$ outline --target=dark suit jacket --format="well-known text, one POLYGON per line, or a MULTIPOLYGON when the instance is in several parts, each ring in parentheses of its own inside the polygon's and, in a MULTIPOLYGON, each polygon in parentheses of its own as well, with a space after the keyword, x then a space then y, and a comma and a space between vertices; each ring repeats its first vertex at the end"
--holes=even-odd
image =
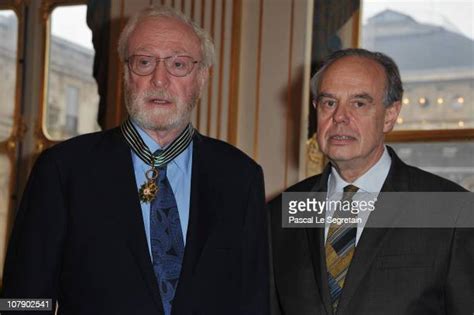
MULTIPOLYGON (((375 314, 392 315, 411 314, 415 315, 430 314, 474 314, 474 236, 473 229, 435 228, 365 228, 360 238, 346 278, 339 304, 337 314, 375 314)), ((281 207, 281 195, 270 203, 270 223, 273 267, 272 288, 273 310, 275 314, 298 315, 332 314, 328 285, 324 245, 324 229, 282 228, 281 207)), ((392 165, 381 192, 446 191, 463 191, 460 186, 439 177, 403 163, 397 156, 393 150, 389 148, 389 152, 392 158, 392 165)), ((288 189, 287 191, 327 191, 327 181, 331 167, 327 167, 323 174, 309 178, 288 189)))
MULTIPOLYGON (((11 237, 5 265, 3 297, 26 297, 49 298, 59 301, 59 314, 163 314, 159 291, 150 259, 135 181, 130 149, 118 129, 82 136, 60 144, 44 152, 37 161, 24 194, 11 237)), ((246 155, 226 143, 196 134, 193 143, 190 214, 182 271, 173 306, 173 314, 268 314, 268 264, 267 237, 263 177, 261 168, 246 155)))

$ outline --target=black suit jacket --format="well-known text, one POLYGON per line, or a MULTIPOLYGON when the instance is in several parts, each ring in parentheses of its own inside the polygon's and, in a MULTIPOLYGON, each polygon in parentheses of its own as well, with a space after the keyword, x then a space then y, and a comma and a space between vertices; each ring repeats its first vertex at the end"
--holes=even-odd
MULTIPOLYGON (((365 228, 360 238, 346 278, 339 304, 337 314, 375 314, 392 315, 409 314, 417 315, 426 314, 472 314, 474 310, 474 236, 473 229, 435 228, 365 228)), ((324 229, 282 228, 281 207, 281 195, 270 203, 270 222, 273 269, 272 286, 273 314, 299 315, 332 314, 328 285, 324 245, 324 229)), ((381 192, 411 192, 464 191, 460 186, 439 177, 403 163, 390 147, 389 152, 392 158, 392 165, 381 192)), ((330 171, 329 165, 322 174, 306 179, 286 191, 327 191, 327 181, 330 171)))
MULTIPOLYGON (((59 300, 59 314, 163 314, 159 291, 149 255, 132 163, 131 152, 118 128, 109 131, 78 137, 47 150, 38 158, 23 197, 11 237, 5 265, 3 297, 27 298, 32 297, 59 300)), ((257 164, 244 154, 226 143, 196 134, 193 140, 193 154, 189 222, 182 270, 173 305, 173 314, 268 314, 268 262, 266 221, 264 210, 264 188, 262 170, 257 164)))

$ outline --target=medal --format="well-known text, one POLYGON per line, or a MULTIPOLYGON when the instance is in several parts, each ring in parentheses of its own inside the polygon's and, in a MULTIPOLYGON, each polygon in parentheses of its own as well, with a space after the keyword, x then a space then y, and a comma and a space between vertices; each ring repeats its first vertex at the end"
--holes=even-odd
POLYGON ((125 140, 133 152, 145 163, 151 167, 151 168, 145 172, 146 180, 140 187, 138 192, 140 202, 147 203, 151 203, 156 197, 158 193, 158 185, 156 182, 159 172, 159 167, 164 166, 184 151, 188 147, 192 140, 194 133, 194 129, 190 123, 177 138, 172 141, 164 150, 159 150, 154 153, 152 153, 143 140, 129 118, 121 125, 121 131, 125 140))
POLYGON ((156 196, 158 192, 158 187, 156 183, 156 179, 158 176, 159 172, 157 168, 154 167, 150 169, 145 173, 147 180, 146 182, 142 184, 139 190, 139 198, 141 202, 147 203, 152 201, 156 196))

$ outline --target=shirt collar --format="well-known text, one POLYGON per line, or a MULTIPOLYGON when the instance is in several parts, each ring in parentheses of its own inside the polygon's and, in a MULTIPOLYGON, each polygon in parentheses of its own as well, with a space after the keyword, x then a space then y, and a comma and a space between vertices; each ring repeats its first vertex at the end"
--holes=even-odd
MULTIPOLYGON (((188 173, 189 161, 191 157, 190 150, 191 145, 192 147, 192 141, 189 146, 175 158, 168 163, 172 163, 185 173, 188 173)), ((163 148, 151 137, 131 118, 132 123, 136 129, 142 139, 152 153, 159 149, 163 148)))
MULTIPOLYGON (((360 177, 355 180, 352 184, 358 187, 360 191, 367 192, 380 192, 381 189, 390 169, 391 163, 391 158, 385 146, 384 147, 384 151, 380 159, 365 173, 360 177)), ((335 168, 336 167, 331 167, 331 173, 328 180, 328 191, 331 195, 334 193, 339 193, 343 191, 343 188, 351 183, 346 182, 339 174, 335 168)))

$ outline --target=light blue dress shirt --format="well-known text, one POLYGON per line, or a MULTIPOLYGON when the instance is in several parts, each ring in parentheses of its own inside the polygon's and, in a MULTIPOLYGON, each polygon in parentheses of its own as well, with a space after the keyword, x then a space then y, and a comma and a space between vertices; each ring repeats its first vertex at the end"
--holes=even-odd
MULTIPOLYGON (((193 143, 191 142, 187 148, 174 159, 167 164, 167 177, 169 181, 175 197, 178 209, 183 236, 184 244, 186 244, 186 237, 189 218, 191 183, 192 159, 193 143)), ((150 166, 143 162, 132 150, 132 158, 137 188, 137 194, 139 189, 146 180, 145 172, 150 169, 150 166)), ((141 202, 141 208, 150 257, 152 257, 151 253, 150 230, 150 203, 141 202)), ((161 148, 159 144, 154 141, 145 131, 132 121, 137 131, 152 153, 161 148)))
MULTIPOLYGON (((334 167, 332 167, 327 186, 328 188, 327 196, 328 200, 340 200, 343 192, 344 187, 351 184, 357 186, 359 189, 352 199, 355 201, 366 200, 366 198, 372 199, 378 196, 389 172, 391 164, 391 158, 385 146, 384 151, 381 157, 368 171, 358 178, 352 183, 347 182, 342 178, 334 167)), ((370 211, 362 211, 357 215, 362 219, 362 224, 358 224, 356 236, 356 247, 370 214, 370 211)), ((325 240, 327 240, 327 236, 329 229, 329 224, 326 224, 325 229, 325 240)), ((326 221, 328 216, 333 216, 331 211, 326 211, 326 221)))

